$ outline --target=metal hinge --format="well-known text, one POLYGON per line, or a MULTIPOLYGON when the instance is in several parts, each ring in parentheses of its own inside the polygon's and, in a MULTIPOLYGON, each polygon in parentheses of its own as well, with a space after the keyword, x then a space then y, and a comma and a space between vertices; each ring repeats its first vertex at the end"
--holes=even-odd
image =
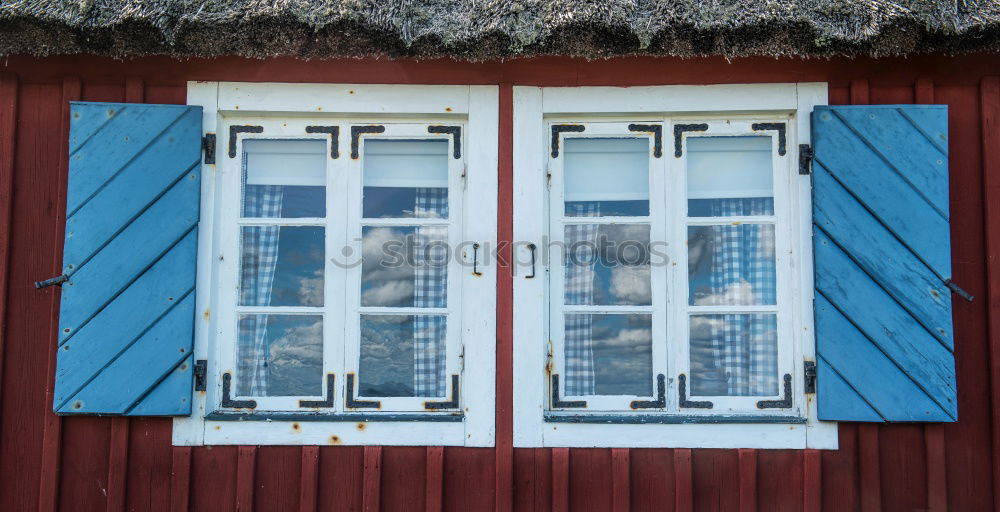
POLYGON ((804 361, 804 385, 805 393, 816 393, 816 380, 817 374, 816 363, 813 361, 804 361))
POLYGON ((69 280, 68 276, 62 273, 61 275, 41 281, 35 282, 34 285, 36 289, 40 289, 45 288, 51 286, 60 286, 69 280))
POLYGON ((208 133, 203 136, 202 143, 202 147, 204 151, 204 164, 216 164, 216 134, 212 133, 208 133))
POLYGON ((194 371, 194 387, 195 391, 207 391, 207 360, 202 359, 195 362, 194 371))
POLYGON ((799 175, 807 175, 811 174, 811 164, 814 157, 814 149, 808 144, 799 144, 799 175))

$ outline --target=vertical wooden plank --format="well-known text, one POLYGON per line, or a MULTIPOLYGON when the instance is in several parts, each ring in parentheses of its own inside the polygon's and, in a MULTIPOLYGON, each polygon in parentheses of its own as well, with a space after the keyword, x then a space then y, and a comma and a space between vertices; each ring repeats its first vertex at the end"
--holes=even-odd
POLYGON ((240 446, 238 451, 237 468, 236 493, 236 508, 237 512, 252 512, 253 508, 254 494, 254 480, 256 468, 256 446, 240 446))
POLYGON ((675 486, 675 493, 674 508, 676 512, 691 512, 693 508, 693 485, 692 470, 691 449, 674 449, 673 455, 675 486))
POLYGON ((443 505, 443 499, 444 455, 444 448, 440 446, 428 446, 426 449, 425 512, 441 512, 443 505))
MULTIPOLYGON (((0 73, 0 386, 3 382, 4 353, 6 333, 6 307, 10 258, 11 221, 13 212, 13 195, 14 155, 16 143, 16 125, 18 90, 18 79, 13 73, 0 73)), ((0 387, 0 400, 4 396, 0 387)))
POLYGON ((858 472, 860 495, 860 507, 862 512, 876 512, 882 509, 881 496, 881 484, 879 454, 879 426, 875 424, 858 424, 858 472))
POLYGON ((552 498, 551 510, 554 512, 569 512, 569 448, 555 448, 551 450, 551 458, 552 474, 551 478, 552 498))
POLYGON ((129 425, 129 419, 124 417, 114 417, 111 423, 111 434, 109 446, 109 455, 107 489, 107 498, 106 511, 111 512, 120 512, 124 510, 128 453, 129 425))
POLYGON ((317 508, 317 494, 319 478, 319 446, 303 446, 301 456, 300 496, 299 505, 300 512, 316 512, 317 508))
POLYGON ((803 450, 803 456, 804 460, 803 467, 803 512, 820 512, 822 505, 822 497, 821 493, 822 485, 822 475, 821 471, 822 455, 819 450, 811 449, 803 450))
POLYGON ((983 186, 986 227, 987 293, 987 306, 989 337, 989 353, 990 393, 992 408, 991 424, 993 485, 994 491, 994 509, 1000 509, 1000 479, 1000 76, 983 77, 980 86, 980 96, 983 186))
POLYGON ((757 449, 739 449, 739 508, 740 512, 755 512, 757 509, 757 449))
POLYGON ((191 447, 183 446, 173 447, 172 454, 171 483, 170 508, 170 512, 188 512, 190 503, 190 483, 191 461, 191 447))
POLYGON ((363 493, 362 508, 364 512, 376 512, 380 511, 382 447, 378 446, 367 446, 364 448, 363 489, 363 493))
POLYGON ((850 83, 850 103, 855 105, 862 104, 868 104, 870 96, 869 85, 868 80, 864 79, 853 79, 850 83))
POLYGON ((628 512, 630 508, 630 449, 626 448, 614 448, 611 455, 612 471, 612 510, 615 512, 628 512))
MULTIPOLYGON (((498 268, 497 279, 496 323, 497 327, 496 348, 496 389, 495 512, 507 512, 513 509, 513 346, 512 338, 513 324, 513 307, 512 303, 513 279, 510 266, 506 268, 498 268)), ((513 156, 512 152, 513 130, 513 89, 511 83, 500 84, 499 95, 498 203, 497 223, 498 248, 503 248, 498 255, 498 261, 512 261, 510 245, 513 237, 513 156)))

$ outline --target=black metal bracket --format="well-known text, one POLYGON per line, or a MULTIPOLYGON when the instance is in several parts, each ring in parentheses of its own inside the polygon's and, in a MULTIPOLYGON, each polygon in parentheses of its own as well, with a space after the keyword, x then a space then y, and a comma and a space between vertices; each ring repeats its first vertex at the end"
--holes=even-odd
POLYGON ((223 384, 221 406, 225 408, 248 408, 252 409, 257 407, 257 402, 254 400, 233 400, 231 397, 231 374, 227 372, 223 374, 223 384))
POLYGON ((551 158, 558 158, 559 154, 560 140, 560 133, 567 132, 585 132, 585 125, 561 124, 559 125, 553 125, 551 128, 551 158))
POLYGON ((683 132, 691 132, 708 131, 708 124, 704 123, 700 123, 698 124, 678 124, 674 125, 674 156, 679 159, 683 154, 683 132))
POLYGON ((807 175, 811 174, 811 167, 814 156, 814 150, 810 144, 799 144, 799 175, 807 175))
POLYGON ((628 127, 629 131, 636 132, 651 132, 654 136, 654 150, 653 154, 655 158, 662 158, 662 125, 656 124, 629 124, 628 127))
POLYGON ((69 277, 65 274, 61 274, 61 275, 41 281, 35 282, 34 285, 36 289, 40 289, 55 285, 57 286, 61 286, 61 284, 69 280, 69 277))
POLYGON ((478 251, 480 247, 480 243, 473 243, 473 275, 480 276, 483 274, 478 269, 478 251))
POLYGON ((381 408, 381 401, 367 401, 355 400, 354 395, 354 379, 355 375, 352 373, 346 373, 346 392, 345 405, 347 409, 366 408, 381 408))
POLYGON ((783 388, 784 394, 784 398, 780 400, 762 400, 757 402, 757 408, 761 409, 776 408, 792 408, 792 376, 789 374, 785 374, 783 378, 784 383, 783 388))
POLYGON ((946 279, 944 283, 951 291, 965 300, 969 302, 973 301, 975 297, 955 283, 950 279, 946 279))
POLYGON ((386 127, 382 125, 367 125, 363 126, 351 126, 351 159, 359 159, 359 142, 361 134, 370 133, 384 133, 386 127))
POLYGON ((229 158, 235 158, 237 155, 236 151, 237 145, 237 137, 239 133, 263 133, 263 126, 245 125, 234 125, 230 127, 228 152, 229 158))
POLYGON ((817 371, 816 362, 812 361, 804 361, 804 392, 808 394, 811 393, 816 393, 816 385, 817 371))
POLYGON ((681 373, 678 377, 679 405, 680 408, 692 408, 711 409, 715 405, 710 401, 692 401, 687 399, 686 380, 686 375, 681 373))
POLYGON ((216 164, 216 155, 217 141, 215 133, 206 133, 202 139, 202 148, 204 152, 204 164, 216 164))
POLYGON ((560 400, 559 379, 559 374, 551 374, 551 408, 583 408, 587 407, 587 402, 582 400, 576 401, 564 401, 560 400))
POLYGON ((333 160, 339 158, 339 126, 312 126, 306 126, 305 131, 311 134, 320 133, 329 134, 331 138, 331 143, 330 156, 333 160))
POLYGON ((207 360, 201 359, 195 361, 193 373, 194 379, 194 391, 207 391, 207 360))
POLYGON ((326 380, 327 387, 326 398, 325 400, 299 400, 299 407, 306 408, 330 408, 334 407, 335 379, 335 374, 328 372, 326 380))
POLYGON ((524 277, 527 279, 536 278, 536 272, 535 268, 536 264, 536 244, 530 243, 526 245, 530 252, 531 258, 531 274, 524 277))
POLYGON ((437 134, 450 134, 453 138, 453 159, 461 159, 461 126, 432 125, 427 127, 428 133, 437 134))
POLYGON ((783 157, 786 153, 786 123, 753 123, 751 127, 754 131, 778 131, 778 154, 783 157))
POLYGON ((430 410, 453 409, 459 408, 460 400, 460 391, 459 376, 454 373, 451 377, 452 392, 449 401, 424 401, 424 408, 430 410))
POLYGON ((654 401, 647 401, 635 400, 630 403, 630 407, 633 409, 653 409, 666 407, 666 391, 665 376, 662 374, 658 374, 656 379, 657 383, 657 399, 654 401))

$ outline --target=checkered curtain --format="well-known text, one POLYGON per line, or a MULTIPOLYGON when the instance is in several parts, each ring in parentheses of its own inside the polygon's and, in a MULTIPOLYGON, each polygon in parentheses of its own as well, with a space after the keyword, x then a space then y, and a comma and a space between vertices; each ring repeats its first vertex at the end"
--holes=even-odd
MULTIPOLYGON (((597 248, 598 224, 567 224, 565 228, 565 268, 564 299, 566 305, 593 305, 594 268, 598 258, 597 248)), ((564 375, 566 396, 595 395, 595 372, 593 356, 592 319, 591 314, 565 314, 564 342, 565 364, 564 375)), ((599 204, 590 202, 567 203, 572 217, 599 217, 599 204)))
MULTIPOLYGON (((448 257, 447 226, 422 226, 415 229, 414 306, 420 308, 443 308, 447 306, 447 263, 448 257)), ((442 315, 416 315, 413 322, 414 358, 414 396, 443 397, 446 393, 446 347, 444 341, 446 337, 446 317, 442 315)), ((448 218, 448 188, 416 188, 415 216, 422 218, 448 218)))
MULTIPOLYGON (((713 294, 712 305, 734 305, 739 304, 770 305, 776 303, 776 290, 773 231, 770 226, 757 224, 715 226, 713 234, 712 270, 710 278, 713 294)), ((777 388, 777 348, 773 334, 776 327, 775 316, 770 314, 738 315, 722 315, 723 323, 712 323, 713 355, 717 367, 725 369, 728 395, 733 396, 775 395, 777 388)), ((773 213, 773 198, 734 198, 713 200, 713 216, 769 215, 773 213)))
MULTIPOLYGON (((242 227, 242 267, 240 305, 269 306, 279 246, 279 226, 242 227)), ((266 340, 267 324, 267 315, 248 315, 240 319, 238 335, 239 372, 237 394, 244 396, 266 396, 268 392, 268 371, 269 347, 266 340)), ((280 216, 283 192, 280 185, 245 185, 243 215, 248 218, 275 218, 280 216)))

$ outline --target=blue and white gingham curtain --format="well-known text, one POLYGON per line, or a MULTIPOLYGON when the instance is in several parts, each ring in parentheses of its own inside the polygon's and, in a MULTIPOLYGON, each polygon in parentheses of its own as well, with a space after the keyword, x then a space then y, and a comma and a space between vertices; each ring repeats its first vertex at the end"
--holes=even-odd
MULTIPOLYGON (((447 236, 447 226, 422 226, 415 229, 414 306, 420 308, 443 308, 447 306, 447 263, 448 259, 447 236)), ((414 364, 414 396, 435 397, 444 397, 446 392, 446 343, 446 317, 442 315, 416 315, 413 322, 414 364)), ((415 216, 422 218, 448 218, 448 188, 416 188, 415 216)))
MULTIPOLYGON (((242 228, 242 268, 240 305, 269 306, 279 246, 279 226, 258 226, 249 228, 242 228)), ((268 391, 268 373, 269 347, 266 339, 267 325, 267 315, 247 315, 240 320, 238 333, 239 373, 237 394, 244 396, 266 396, 268 391)), ((275 218, 280 216, 283 190, 279 185, 245 185, 243 217, 252 218, 275 218)))
MULTIPOLYGON (((593 305, 594 269, 598 259, 597 244, 599 224, 567 224, 565 228, 565 253, 564 260, 565 268, 564 299, 566 305, 593 305)), ((564 314, 565 396, 595 395, 595 372, 593 354, 592 315, 586 314, 564 314)), ((571 209, 571 217, 599 217, 599 207, 597 203, 582 202, 568 204, 571 209)))
MULTIPOLYGON (((710 277, 713 299, 710 305, 746 305, 749 293, 752 305, 771 305, 776 303, 776 290, 773 229, 768 225, 754 224, 715 226, 713 233, 712 271, 710 277)), ((777 349, 774 337, 776 322, 773 314, 734 315, 721 315, 723 322, 712 322, 713 355, 717 368, 724 368, 729 396, 749 396, 772 395, 777 391, 777 349)), ((773 211, 773 198, 735 198, 713 200, 713 216, 770 215, 773 211)))

